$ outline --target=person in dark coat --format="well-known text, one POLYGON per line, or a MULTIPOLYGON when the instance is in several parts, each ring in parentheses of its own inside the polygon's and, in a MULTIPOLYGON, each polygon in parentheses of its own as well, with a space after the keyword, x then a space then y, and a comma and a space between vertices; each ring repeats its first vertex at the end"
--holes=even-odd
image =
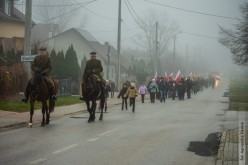
POLYGON ((164 77, 161 77, 159 81, 158 82, 158 90, 159 88, 160 98, 159 96, 160 99, 161 104, 163 102, 165 102, 165 84, 164 77))
MULTIPOLYGON (((49 74, 52 70, 51 60, 50 59, 46 54, 47 49, 45 47, 41 47, 40 49, 39 47, 39 53, 34 59, 34 60, 31 65, 31 68, 34 74, 38 73, 43 75, 45 79, 49 86, 49 91, 51 101, 52 100, 56 100, 56 94, 54 82, 52 78, 52 77, 49 76, 49 74)), ((28 82, 27 86, 26 87, 25 94, 24 92, 25 98, 21 100, 26 103, 27 103, 29 96, 29 89, 32 83, 33 76, 28 82)))
POLYGON ((124 83, 121 90, 120 91, 117 97, 118 99, 121 98, 122 98, 122 106, 121 110, 125 109, 124 108, 125 105, 126 111, 128 109, 127 106, 127 101, 128 97, 125 97, 125 95, 127 91, 128 87, 127 89, 127 85, 128 84, 124 83))
POLYGON ((191 98, 191 94, 192 84, 192 80, 191 82, 190 77, 188 77, 186 81, 186 85, 187 97, 189 100, 191 98))
POLYGON ((82 89, 82 97, 79 99, 84 100, 84 90, 83 92, 84 81, 87 77, 86 76, 87 74, 91 74, 96 75, 97 79, 97 80, 101 82, 101 90, 104 91, 104 87, 106 83, 106 82, 102 77, 100 73, 103 72, 103 68, 100 60, 96 59, 96 52, 91 52, 90 55, 91 59, 86 62, 86 64, 83 75, 83 81, 81 85, 82 89))

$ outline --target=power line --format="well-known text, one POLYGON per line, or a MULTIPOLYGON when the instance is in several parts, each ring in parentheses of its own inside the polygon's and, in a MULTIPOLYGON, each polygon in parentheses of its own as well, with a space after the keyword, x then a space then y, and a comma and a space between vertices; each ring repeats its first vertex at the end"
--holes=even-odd
MULTIPOLYGON (((93 11, 88 9, 85 7, 83 7, 84 9, 90 12, 99 17, 111 20, 117 20, 117 19, 106 17, 99 14, 93 11)), ((80 3, 76 0, 74 0, 76 3, 80 4, 82 3, 80 3)))
POLYGON ((91 0, 93 1, 89 1, 87 2, 83 5, 73 9, 69 11, 54 17, 44 21, 45 22, 49 22, 50 21, 58 18, 65 15, 66 14, 73 12, 87 5, 96 1, 98 0, 91 0))
POLYGON ((183 11, 188 12, 189 12, 197 14, 205 15, 209 16, 222 18, 226 19, 239 20, 241 19, 232 17, 218 15, 207 13, 205 13, 197 11, 190 10, 176 7, 163 4, 150 1, 146 0, 143 0, 149 3, 155 4, 160 6, 164 6, 165 7, 174 9, 183 11))
POLYGON ((218 40, 218 38, 216 37, 204 35, 190 32, 183 31, 181 32, 187 34, 191 35, 205 38, 216 39, 218 40))

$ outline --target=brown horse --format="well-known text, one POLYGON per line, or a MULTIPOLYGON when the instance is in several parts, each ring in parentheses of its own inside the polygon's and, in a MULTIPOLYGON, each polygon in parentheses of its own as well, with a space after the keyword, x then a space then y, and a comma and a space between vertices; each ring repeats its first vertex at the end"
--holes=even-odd
POLYGON ((95 120, 95 113, 97 105, 96 101, 99 100, 100 100, 100 115, 99 120, 102 120, 103 118, 103 111, 105 99, 104 94, 101 88, 101 84, 94 75, 89 74, 85 76, 87 77, 86 78, 82 84, 82 88, 84 92, 84 100, 86 104, 87 108, 88 111, 90 116, 89 115, 88 123, 94 122, 95 120))
MULTIPOLYGON (((49 124, 50 120, 50 113, 54 111, 55 103, 55 101, 50 99, 49 89, 49 85, 48 83, 42 74, 38 73, 36 73, 33 78, 32 77, 31 84, 29 90, 30 98, 29 103, 30 101, 30 120, 28 126, 31 127, 32 127, 32 120, 34 112, 35 101, 38 101, 42 103, 42 113, 43 117, 42 119, 41 126, 45 126, 45 124, 49 124), (49 101, 49 105, 48 103, 49 101), (46 114, 46 118, 45 116, 46 114)), ((55 86, 54 91, 55 89, 55 93, 57 93, 58 86, 57 82, 53 80, 55 86)))

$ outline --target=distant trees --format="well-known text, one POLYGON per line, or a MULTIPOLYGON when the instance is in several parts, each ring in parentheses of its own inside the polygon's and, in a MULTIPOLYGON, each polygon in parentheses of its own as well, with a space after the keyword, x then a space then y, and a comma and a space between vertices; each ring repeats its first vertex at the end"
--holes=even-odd
POLYGON ((241 66, 248 66, 248 3, 246 2, 240 8, 243 15, 243 19, 237 24, 235 28, 236 28, 235 31, 227 29, 224 28, 220 26, 220 30, 219 33, 220 35, 219 42, 229 48, 233 56, 234 63, 241 66))
POLYGON ((144 18, 138 22, 139 26, 143 31, 145 35, 145 37, 140 39, 141 42, 146 44, 145 46, 147 49, 151 58, 153 63, 154 73, 157 72, 163 72, 159 70, 158 64, 160 60, 162 55, 165 55, 166 51, 168 51, 168 48, 172 41, 175 34, 178 33, 178 27, 176 23, 172 22, 171 23, 167 17, 166 13, 157 13, 159 12, 153 10, 149 10, 146 14, 144 18))
POLYGON ((80 68, 75 50, 74 49, 72 44, 67 50, 65 55, 63 51, 59 51, 57 55, 55 51, 56 50, 52 50, 50 54, 50 58, 52 63, 53 70, 52 71, 52 75, 57 78, 70 78, 74 81, 78 82, 81 72, 80 73, 80 68))

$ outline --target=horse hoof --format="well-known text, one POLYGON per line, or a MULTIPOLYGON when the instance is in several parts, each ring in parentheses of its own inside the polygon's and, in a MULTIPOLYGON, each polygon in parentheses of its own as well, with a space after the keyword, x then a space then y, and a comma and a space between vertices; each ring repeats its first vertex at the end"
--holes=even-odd
POLYGON ((45 123, 41 123, 41 127, 44 127, 45 125, 45 123))
POLYGON ((102 121, 102 118, 99 118, 100 121, 102 121))
POLYGON ((51 122, 47 121, 46 124, 49 125, 49 123, 51 122))
POLYGON ((88 123, 91 123, 93 121, 89 120, 88 119, 88 123))
POLYGON ((30 128, 32 128, 32 123, 29 123, 28 126, 30 128))

